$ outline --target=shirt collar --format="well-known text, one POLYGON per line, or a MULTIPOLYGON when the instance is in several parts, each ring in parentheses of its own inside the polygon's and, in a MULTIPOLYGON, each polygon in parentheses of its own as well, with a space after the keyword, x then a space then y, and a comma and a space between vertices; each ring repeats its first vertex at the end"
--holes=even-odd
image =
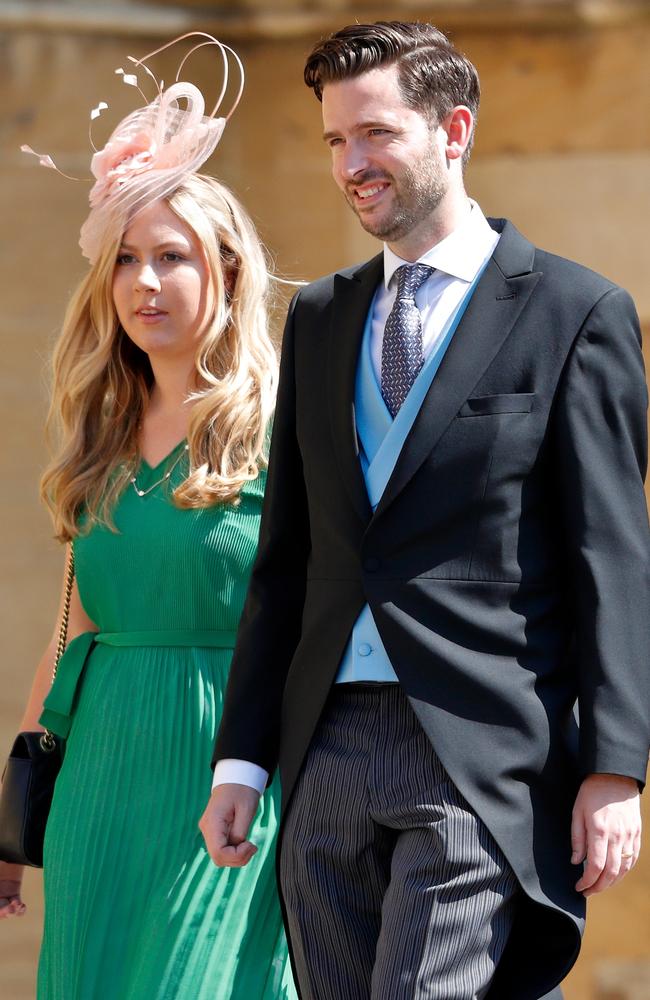
POLYGON ((478 204, 470 199, 471 209, 456 229, 414 262, 403 261, 385 243, 383 248, 384 258, 384 282, 387 289, 397 268, 405 264, 424 263, 453 277, 469 282, 475 278, 479 269, 498 242, 499 234, 492 230, 478 204))

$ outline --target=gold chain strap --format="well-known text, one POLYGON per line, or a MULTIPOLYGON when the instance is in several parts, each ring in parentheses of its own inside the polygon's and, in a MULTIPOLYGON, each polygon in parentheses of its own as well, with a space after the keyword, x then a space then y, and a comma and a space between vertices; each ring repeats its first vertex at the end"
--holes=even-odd
MULTIPOLYGON (((58 636, 57 646, 52 673, 52 683, 55 679, 60 661, 66 649, 71 600, 75 574, 74 553, 71 543, 70 545, 67 566, 64 598, 61 621, 58 636)), ((41 736, 40 743, 43 750, 49 753, 56 748, 56 742, 53 735, 46 729, 41 736)))

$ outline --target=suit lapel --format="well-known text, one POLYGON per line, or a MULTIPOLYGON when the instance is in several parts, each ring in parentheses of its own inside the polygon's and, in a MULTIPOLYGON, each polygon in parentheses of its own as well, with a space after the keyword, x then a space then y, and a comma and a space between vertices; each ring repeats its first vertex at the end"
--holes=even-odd
POLYGON ((342 478, 356 511, 366 524, 370 519, 371 510, 360 464, 354 405, 356 371, 361 341, 373 295, 383 275, 383 255, 380 254, 353 272, 335 274, 327 376, 330 422, 336 456, 342 478))
POLYGON ((375 513, 375 517, 379 516, 407 484, 434 448, 442 435, 509 335, 541 275, 532 271, 534 248, 510 223, 499 220, 492 227, 503 230, 502 235, 470 302, 418 413, 375 513))

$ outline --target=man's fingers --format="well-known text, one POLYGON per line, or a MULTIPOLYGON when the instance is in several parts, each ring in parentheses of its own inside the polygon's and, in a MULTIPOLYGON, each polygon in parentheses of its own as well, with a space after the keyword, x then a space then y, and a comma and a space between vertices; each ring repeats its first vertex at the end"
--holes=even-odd
POLYGON ((603 891, 613 885, 621 873, 621 843, 611 838, 608 843, 607 854, 600 874, 598 878, 585 888, 584 892, 585 898, 603 891))
POLYGON ((624 845, 620 857, 620 867, 616 882, 629 872, 636 862, 637 857, 634 850, 634 844, 624 845))
POLYGON ((571 841, 572 851, 571 864, 579 864, 584 860, 586 853, 586 834, 583 813, 575 808, 572 815, 571 830, 571 841))
POLYGON ((577 796, 572 819, 572 851, 577 855, 576 848, 580 846, 580 821, 586 838, 586 862, 582 876, 574 887, 586 896, 592 895, 608 888, 624 877, 636 861, 640 847, 641 823, 638 786, 634 779, 619 775, 598 773, 585 777, 577 796))
POLYGON ((210 856, 217 866, 240 867, 248 863, 258 849, 246 838, 259 801, 259 794, 252 788, 235 784, 217 786, 213 792, 199 824, 210 856))
POLYGON ((225 816, 216 813, 211 819, 208 827, 206 823, 206 829, 202 828, 210 856, 217 866, 238 867, 245 865, 257 851, 257 847, 243 837, 234 833, 234 828, 225 816))
POLYGON ((639 829, 635 836, 628 836, 622 847, 620 857, 620 866, 616 881, 622 879, 635 865, 639 855, 640 849, 641 834, 639 829))
POLYGON ((593 840, 588 838, 586 863, 581 877, 575 885, 576 891, 583 892, 590 890, 597 882, 601 876, 606 866, 608 857, 608 839, 600 833, 593 835, 593 840))
POLYGON ((227 845, 217 852, 213 859, 218 866, 223 867, 243 867, 248 863, 257 851, 257 847, 250 842, 245 841, 237 845, 227 845))
POLYGON ((221 867, 243 867, 248 863, 257 851, 257 847, 249 841, 244 841, 237 844, 227 843, 215 848, 209 853, 215 865, 221 867))
POLYGON ((225 816, 218 814, 213 814, 210 818, 210 822, 205 827, 201 825, 202 821, 199 825, 203 833, 211 855, 215 852, 224 848, 229 844, 230 826, 231 824, 225 816))
MULTIPOLYGON (((246 842, 247 835, 250 827, 254 810, 252 814, 248 809, 243 808, 236 811, 235 816, 231 825, 229 835, 229 843, 233 845, 240 845, 246 842)), ((254 804, 256 809, 257 803, 254 804)))
POLYGON ((208 852, 213 861, 217 864, 224 863, 217 860, 220 855, 229 844, 230 832, 233 810, 225 811, 216 807, 211 798, 204 813, 199 822, 199 827, 203 835, 208 852))

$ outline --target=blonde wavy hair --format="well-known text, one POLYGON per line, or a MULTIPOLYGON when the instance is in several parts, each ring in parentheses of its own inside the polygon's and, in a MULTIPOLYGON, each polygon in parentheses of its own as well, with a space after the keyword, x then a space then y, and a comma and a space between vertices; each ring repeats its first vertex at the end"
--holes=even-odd
MULTIPOLYGON (((232 193, 214 178, 193 173, 165 200, 177 216, 191 228, 205 251, 214 293, 214 308, 196 352, 196 383, 188 435, 190 474, 172 493, 175 504, 185 508, 206 507, 221 503, 237 503, 241 489, 266 466, 267 429, 273 411, 277 374, 277 357, 269 334, 267 311, 269 282, 265 256, 252 221, 232 193)), ((48 438, 56 440, 53 458, 41 480, 41 495, 52 514, 57 539, 68 542, 80 533, 80 514, 88 525, 98 521, 112 527, 111 510, 133 473, 138 431, 154 380, 148 357, 129 339, 118 321, 112 295, 113 274, 125 225, 116 225, 115 234, 106 233, 104 250, 71 298, 53 356, 53 392, 47 423, 48 438)))

